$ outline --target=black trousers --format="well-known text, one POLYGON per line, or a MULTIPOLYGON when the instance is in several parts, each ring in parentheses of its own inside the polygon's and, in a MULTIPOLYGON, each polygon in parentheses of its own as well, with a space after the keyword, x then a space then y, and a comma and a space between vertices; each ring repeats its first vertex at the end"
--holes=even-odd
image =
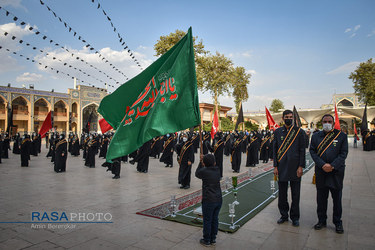
POLYGON ((326 223, 327 215, 327 209, 329 192, 330 192, 333 200, 333 223, 336 225, 341 223, 342 209, 342 190, 340 189, 335 189, 327 187, 323 187, 325 188, 317 188, 317 211, 319 222, 326 223))
MULTIPOLYGON (((292 202, 290 208, 290 217, 292 221, 297 220, 299 220, 300 216, 299 204, 300 198, 300 193, 301 181, 299 180, 297 181, 289 181, 291 189, 292 198, 292 202)), ((288 181, 284 182, 279 181, 278 183, 279 187, 278 207, 282 218, 287 219, 288 219, 289 206, 288 199, 288 181)))

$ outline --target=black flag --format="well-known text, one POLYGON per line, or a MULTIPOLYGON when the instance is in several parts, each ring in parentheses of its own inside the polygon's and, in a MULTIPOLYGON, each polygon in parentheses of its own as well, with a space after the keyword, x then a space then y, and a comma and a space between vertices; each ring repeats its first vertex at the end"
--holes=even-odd
POLYGON ((13 127, 14 127, 13 120, 13 107, 9 104, 11 103, 8 103, 7 108, 8 113, 7 120, 8 120, 7 124, 7 128, 6 132, 9 133, 12 126, 13 127))
POLYGON ((235 130, 237 130, 239 124, 243 122, 244 122, 243 111, 242 106, 242 102, 241 104, 237 120, 235 127, 235 130))
POLYGON ((363 137, 365 133, 367 131, 368 131, 367 115, 367 103, 366 103, 362 119, 361 129, 361 133, 363 137))
POLYGON ((85 127, 84 131, 87 133, 89 133, 90 129, 91 119, 92 121, 93 110, 90 114, 86 124, 85 127))
POLYGON ((73 130, 72 129, 72 125, 71 127, 72 121, 72 112, 69 112, 69 131, 73 130))
POLYGON ((302 127, 301 119, 300 118, 295 106, 294 105, 293 109, 294 125, 298 127, 302 127))

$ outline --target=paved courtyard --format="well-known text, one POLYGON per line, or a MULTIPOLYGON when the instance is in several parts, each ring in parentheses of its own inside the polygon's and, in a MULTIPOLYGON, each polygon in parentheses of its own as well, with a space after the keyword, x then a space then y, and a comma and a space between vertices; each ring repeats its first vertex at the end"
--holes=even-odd
MULTIPOLYGON (((174 168, 166 168, 156 159, 150 158, 149 174, 137 173, 133 165, 122 163, 121 178, 117 180, 111 179, 112 175, 99 165, 105 160, 96 158, 96 168, 85 168, 81 157, 68 157, 66 173, 54 173, 50 159, 45 158, 46 150, 43 144, 42 154, 37 157, 32 156, 28 168, 20 167, 20 156, 10 153, 10 159, 3 159, 0 165, 0 222, 26 222, 24 223, 0 223, 0 249, 201 249, 199 241, 202 235, 201 228, 186 225, 139 215, 135 213, 170 200, 171 195, 183 196, 201 188, 201 181, 192 176, 191 189, 182 191, 177 183, 178 166, 175 157, 174 168), (45 211, 50 215, 54 211, 60 214, 92 214, 103 213, 111 216, 112 223, 104 223, 38 224, 32 223, 32 212, 38 212, 42 215, 45 211), (58 228, 57 225, 70 226, 67 228, 58 228)), ((279 226, 276 222, 279 216, 276 199, 234 234, 219 232, 216 247, 220 249, 375 249, 375 152, 363 152, 361 147, 355 149, 350 145, 343 191, 343 223, 345 231, 343 235, 336 234, 332 222, 332 202, 329 201, 328 228, 318 231, 313 230, 313 225, 317 222, 315 197, 316 193, 315 186, 311 184, 313 169, 304 175, 301 190, 301 212, 300 227, 295 228, 289 222, 279 226)), ((224 157, 224 176, 232 176, 228 157, 224 157)), ((244 166, 245 155, 243 155, 241 172, 248 171, 244 166)), ((193 166, 193 173, 197 165, 197 161, 193 166)))

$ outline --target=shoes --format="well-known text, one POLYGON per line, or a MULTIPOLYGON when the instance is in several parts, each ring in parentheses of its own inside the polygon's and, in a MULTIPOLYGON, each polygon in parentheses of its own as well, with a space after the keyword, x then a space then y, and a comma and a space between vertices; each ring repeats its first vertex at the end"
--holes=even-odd
POLYGON ((277 224, 283 224, 283 223, 288 221, 288 219, 282 218, 280 218, 277 222, 277 224))
POLYGON ((200 244, 204 246, 209 247, 210 245, 211 244, 203 239, 200 239, 200 244))
POLYGON ((116 176, 112 177, 112 179, 119 179, 121 177, 119 176, 116 176))
POLYGON ((317 230, 321 230, 322 228, 327 226, 328 225, 324 222, 318 222, 315 226, 314 224, 314 229, 317 230))
POLYGON ((216 240, 212 240, 211 239, 210 244, 214 246, 216 244, 216 240))
POLYGON ((143 173, 147 173, 149 171, 145 170, 144 169, 143 173))
POLYGON ((184 186, 182 185, 181 184, 180 189, 184 189, 184 186))
POLYGON ((299 220, 293 220, 292 223, 293 226, 295 227, 299 227, 299 220))
POLYGON ((336 233, 341 234, 345 233, 344 232, 343 226, 342 223, 338 223, 337 225, 336 223, 336 233))
POLYGON ((189 189, 190 187, 190 185, 187 185, 182 188, 184 189, 189 189))

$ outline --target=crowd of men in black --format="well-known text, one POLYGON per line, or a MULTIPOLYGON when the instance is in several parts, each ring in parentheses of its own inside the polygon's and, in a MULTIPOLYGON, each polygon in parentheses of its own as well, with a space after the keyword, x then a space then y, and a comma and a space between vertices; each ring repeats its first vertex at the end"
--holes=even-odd
MULTIPOLYGON (((177 153, 177 160, 180 168, 178 181, 182 188, 190 188, 191 166, 194 162, 194 153, 197 153, 200 146, 200 137, 198 132, 183 132, 181 133, 171 133, 163 136, 157 137, 147 142, 136 151, 128 155, 114 159, 112 163, 105 163, 101 166, 109 168, 106 171, 111 171, 114 175, 114 179, 120 178, 121 162, 129 163, 133 164, 137 163, 137 172, 148 173, 149 157, 157 158, 168 168, 173 167, 173 152, 177 153)), ((228 132, 218 132, 212 141, 210 132, 202 132, 203 150, 204 155, 210 152, 214 154, 216 163, 220 170, 221 178, 223 175, 223 155, 230 157, 230 161, 233 172, 240 173, 242 154, 246 152, 246 161, 244 165, 247 167, 255 167, 259 162, 266 163, 273 158, 273 148, 274 138, 273 131, 263 130, 262 131, 228 132)), ((72 156, 79 156, 82 150, 84 165, 90 168, 95 167, 95 156, 99 153, 99 158, 106 158, 107 149, 113 134, 110 132, 103 135, 95 133, 82 133, 80 137, 76 134, 70 133, 66 139, 64 133, 51 132, 45 136, 46 146, 49 150, 46 157, 51 157, 51 161, 54 165, 54 171, 58 173, 66 171, 66 161, 69 152, 72 156)), ((26 133, 21 137, 18 132, 14 137, 13 154, 21 154, 21 166, 26 167, 29 165, 30 155, 37 156, 41 153, 41 136, 35 132, 31 136, 26 133)), ((375 150, 375 130, 362 132, 363 146, 363 150, 368 151, 375 150)), ((0 163, 2 158, 8 158, 8 150, 11 150, 10 143, 11 139, 7 133, 0 140, 0 163)), ((305 147, 308 147, 309 133, 305 137, 307 142, 305 147)))

